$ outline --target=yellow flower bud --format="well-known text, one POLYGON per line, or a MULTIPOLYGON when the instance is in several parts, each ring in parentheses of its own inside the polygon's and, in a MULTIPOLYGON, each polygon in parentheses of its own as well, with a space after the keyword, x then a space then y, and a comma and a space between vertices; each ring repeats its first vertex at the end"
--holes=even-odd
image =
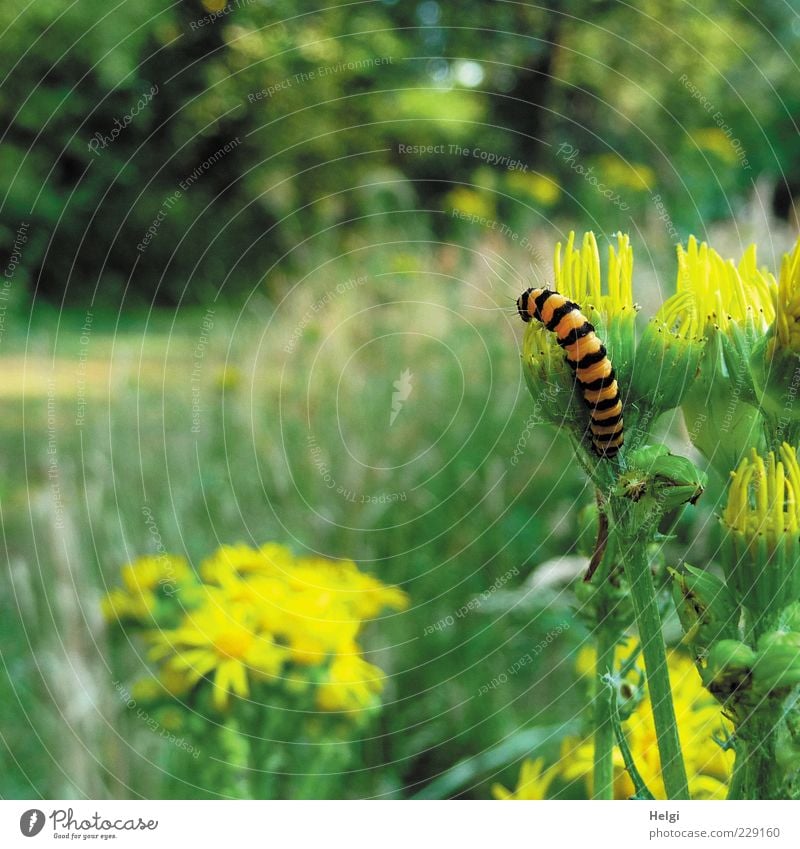
POLYGON ((800 596, 800 465, 795 449, 784 442, 777 454, 770 451, 765 460, 753 449, 732 474, 727 502, 722 518, 723 527, 727 529, 723 562, 732 588, 743 604, 757 617, 776 616, 800 596))

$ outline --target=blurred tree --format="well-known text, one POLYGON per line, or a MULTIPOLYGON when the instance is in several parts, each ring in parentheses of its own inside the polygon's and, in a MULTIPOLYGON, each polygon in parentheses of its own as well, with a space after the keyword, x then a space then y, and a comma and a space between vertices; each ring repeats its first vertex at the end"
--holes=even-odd
POLYGON ((452 206, 485 210, 519 229, 531 226, 538 214, 597 220, 600 226, 630 228, 630 217, 652 214, 652 194, 660 194, 681 232, 732 214, 761 174, 777 183, 775 208, 786 215, 800 180, 796 90, 797 17, 779 0, 750 5, 700 0, 689 9, 681 0, 644 0, 634 6, 614 0, 553 0, 533 6, 503 1, 334 3, 321 10, 286 0, 184 0, 168 6, 152 0, 109 7, 96 0, 64 6, 55 0, 36 0, 22 11, 2 9, 0 182, 4 191, 0 230, 10 242, 21 220, 32 222, 25 263, 38 293, 58 302, 96 297, 115 305, 122 299, 205 300, 224 286, 224 297, 238 298, 262 281, 274 262, 290 268, 311 251, 340 251, 369 238, 424 236, 432 225, 441 236, 453 230, 452 206), (586 176, 587 170, 621 200, 612 204, 586 176), (415 146, 436 146, 437 152, 407 151, 415 146))

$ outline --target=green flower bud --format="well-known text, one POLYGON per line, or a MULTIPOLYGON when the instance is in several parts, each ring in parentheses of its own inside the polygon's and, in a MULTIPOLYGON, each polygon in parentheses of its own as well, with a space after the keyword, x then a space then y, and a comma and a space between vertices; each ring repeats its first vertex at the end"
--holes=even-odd
POLYGON ((676 508, 688 502, 694 504, 703 492, 706 484, 706 477, 686 458, 671 454, 668 448, 662 445, 640 447, 628 454, 629 470, 620 477, 614 493, 637 502, 646 496, 659 504, 662 512, 676 508))
POLYGON ((757 646, 757 655, 753 671, 753 679, 756 689, 764 694, 779 691, 786 691, 800 682, 800 632, 779 632, 775 631, 764 635, 759 640, 757 646))
POLYGON ((708 572, 684 564, 681 572, 669 570, 673 580, 673 596, 680 621, 685 633, 685 641, 693 646, 697 656, 706 654, 710 646, 722 639, 732 639, 736 636, 739 617, 739 607, 729 591, 724 581, 708 572))
POLYGON ((729 586, 751 615, 762 622, 762 629, 776 626, 782 610, 800 598, 800 500, 796 497, 800 490, 800 463, 794 448, 784 443, 778 452, 769 452, 765 460, 754 451, 743 459, 731 477, 726 507, 721 519, 726 532, 723 542, 723 562, 729 586))
MULTIPOLYGON (((680 405, 690 385, 694 381, 703 347, 702 329, 690 311, 691 299, 687 293, 682 293, 667 301, 647 326, 637 347, 632 380, 630 398, 635 406, 646 410, 646 415, 651 423, 662 413, 680 405)), ((649 429, 643 421, 639 426, 644 437, 649 429)))
POLYGON ((781 612, 779 624, 780 630, 787 631, 796 631, 800 632, 800 601, 795 601, 786 606, 781 612))
POLYGON ((574 376, 566 362, 562 351, 552 343, 551 336, 539 322, 530 322, 524 335, 522 357, 524 378, 534 401, 533 414, 543 422, 558 426, 583 426, 581 415, 583 411, 574 376))
POLYGON ((800 422, 800 405, 797 398, 800 381, 800 354, 774 347, 774 336, 765 336, 754 351, 751 360, 751 367, 754 373, 758 402, 767 413, 775 418, 785 418, 787 422, 800 422))
POLYGON ((634 613, 630 591, 621 573, 615 570, 609 579, 600 583, 580 581, 575 584, 574 589, 577 604, 576 613, 590 628, 595 628, 600 621, 612 633, 617 634, 629 630, 634 620, 634 613))
POLYGON ((751 648, 738 640, 724 639, 714 644, 709 651, 705 668, 702 673, 703 682, 706 687, 719 701, 727 706, 734 705, 746 695, 751 686, 752 671, 757 656, 751 648))
POLYGON ((766 335, 753 350, 751 361, 759 401, 769 420, 775 444, 783 441, 796 442, 800 433, 800 405, 797 397, 800 390, 800 238, 791 253, 783 256, 775 302, 775 319, 766 335))
POLYGON ((735 467, 750 447, 763 447, 763 419, 757 407, 752 379, 744 352, 747 337, 736 325, 732 325, 729 335, 718 332, 713 333, 706 344, 695 380, 685 395, 682 409, 690 440, 720 474, 727 475, 730 469, 735 467))

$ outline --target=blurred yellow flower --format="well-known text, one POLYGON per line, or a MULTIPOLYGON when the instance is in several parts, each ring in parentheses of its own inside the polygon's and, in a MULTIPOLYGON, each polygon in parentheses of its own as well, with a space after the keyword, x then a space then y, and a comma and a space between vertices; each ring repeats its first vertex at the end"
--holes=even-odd
POLYGON ((171 670, 184 673, 186 681, 191 685, 213 672, 213 703, 219 709, 227 708, 230 692, 242 697, 250 696, 248 674, 264 677, 273 677, 278 675, 286 658, 286 650, 274 644, 271 634, 256 631, 252 610, 244 607, 226 606, 222 597, 208 602, 198 610, 187 613, 181 625, 176 629, 153 632, 148 636, 152 646, 149 657, 153 660, 164 660, 171 670))
POLYGON ((332 661, 325 680, 318 687, 316 695, 317 706, 325 711, 360 712, 374 703, 376 696, 382 691, 384 683, 384 673, 377 667, 370 664, 358 655, 340 655, 332 661))
POLYGON ((179 587, 193 580, 193 575, 187 561, 182 557, 163 554, 155 556, 143 556, 122 567, 121 572, 123 587, 112 589, 101 602, 101 609, 105 618, 111 622, 115 619, 139 621, 147 619, 153 612, 159 594, 170 596, 178 592, 179 587))
POLYGON ((254 549, 244 544, 230 545, 223 545, 200 565, 200 575, 207 583, 220 583, 224 578, 246 576, 279 574, 290 567, 293 561, 293 555, 287 547, 278 544, 270 543, 258 549, 254 549))
POLYGON ((495 210, 492 200, 483 192, 464 186, 458 186, 447 194, 444 200, 445 206, 470 216, 490 220, 494 218, 495 210))
POLYGON ((733 165, 738 161, 736 151, 723 130, 718 127, 707 127, 695 131, 691 133, 691 138, 700 149, 715 153, 717 155, 727 163, 733 165))
MULTIPOLYGON (((363 623, 386 609, 402 610, 409 604, 406 593, 360 571, 353 561, 332 561, 317 557, 295 557, 287 547, 272 542, 255 549, 244 544, 222 546, 201 564, 200 574, 205 583, 199 583, 185 561, 177 558, 169 570, 176 592, 167 594, 168 618, 157 620, 161 628, 146 633, 151 659, 159 665, 157 678, 143 680, 137 686, 152 699, 159 694, 179 696, 207 677, 214 685, 213 704, 220 709, 228 707, 230 694, 248 697, 253 680, 267 680, 296 696, 314 687, 317 706, 324 710, 355 712, 372 703, 382 687, 382 672, 362 659, 357 639, 363 623), (175 627, 163 627, 166 620, 175 627)), ((123 569, 124 588, 114 589, 103 604, 108 613, 152 625, 148 615, 157 602, 157 593, 169 558, 144 558, 123 569)))
MULTIPOLYGON (((668 657, 680 741, 686 762, 690 792, 693 799, 724 799, 733 766, 734 752, 722 748, 715 739, 725 739, 733 728, 723 716, 720 705, 706 690, 692 661, 682 653, 672 652, 668 657)), ((492 786, 492 794, 499 799, 544 799, 553 780, 557 778, 569 783, 578 780, 584 782, 590 799, 593 770, 594 744, 592 739, 569 737, 563 740, 559 761, 545 771, 544 760, 526 761, 523 765, 516 791, 512 793, 499 785, 492 786)), ((645 783, 656 798, 665 799, 666 795, 661 775, 656 733, 649 698, 645 697, 621 725, 635 763, 645 783)), ((613 755, 615 799, 628 799, 636 792, 619 750, 616 746, 613 755)), ((595 654, 593 649, 582 649, 575 664, 582 675, 595 674, 595 654)), ((627 662, 638 650, 638 642, 629 637, 617 650, 617 664, 627 662)), ((637 659, 630 672, 638 678, 643 668, 643 660, 637 659)))
POLYGON ((561 766, 557 764, 547 769, 544 768, 545 761, 543 757, 534 761, 525 759, 522 763, 516 789, 512 792, 499 783, 492 784, 491 792, 495 799, 502 800, 542 800, 547 797, 547 793, 553 780, 557 777, 561 766))
POLYGON ((655 173, 651 167, 644 164, 631 162, 616 154, 610 153, 597 157, 596 166, 601 173, 603 182, 607 183, 615 187, 629 189, 635 191, 650 191, 656 180, 655 173))
POLYGON ((561 193, 560 187, 555 178, 549 175, 534 173, 528 173, 517 170, 509 173, 506 182, 510 190, 530 197, 537 202, 543 205, 550 206, 559 200, 561 193))

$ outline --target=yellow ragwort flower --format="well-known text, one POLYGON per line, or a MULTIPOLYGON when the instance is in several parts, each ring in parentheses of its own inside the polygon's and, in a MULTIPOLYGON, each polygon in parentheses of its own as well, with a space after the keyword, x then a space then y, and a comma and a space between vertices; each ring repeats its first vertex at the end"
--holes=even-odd
POLYGON ((795 353, 800 353, 800 239, 798 239, 791 254, 785 254, 782 261, 776 297, 776 309, 775 332, 772 344, 795 353))
POLYGON ((193 573, 184 557, 162 554, 141 557, 121 568, 121 575, 124 587, 112 589, 102 601, 101 608, 105 618, 110 621, 115 619, 141 621, 147 619, 155 608, 158 595, 175 595, 179 587, 193 581, 193 573))
POLYGON ((541 800, 546 799, 550 786, 559 773, 559 764, 546 769, 544 757, 533 760, 526 759, 521 766, 517 786, 513 792, 498 783, 493 784, 491 788, 492 795, 499 800, 541 800))
POLYGON ((561 193, 560 187, 556 179, 549 175, 517 171, 513 171, 506 177, 506 183, 509 189, 531 197, 535 201, 543 205, 550 206, 559 200, 561 193))
POLYGON ((374 704, 377 695, 382 691, 385 677, 381 669, 365 661, 359 654, 339 655, 332 661, 325 680, 319 684, 316 694, 316 705, 323 711, 357 713, 374 704))
POLYGON ((272 678, 278 676, 287 657, 287 650, 275 644, 271 635, 257 629, 252 609, 242 606, 228 605, 222 596, 211 597, 200 609, 187 613, 179 628, 154 632, 148 636, 151 643, 150 659, 165 662, 170 671, 184 674, 186 682, 190 685, 213 673, 213 703, 219 709, 226 709, 231 692, 243 698, 249 697, 249 676, 272 678))
POLYGON ((642 163, 632 162, 615 153, 607 153, 597 157, 596 162, 598 169, 601 173, 602 181, 618 188, 640 192, 649 191, 656 181, 655 173, 651 167, 642 163))
POLYGON ((286 559, 279 567, 275 566, 277 558, 247 557, 243 545, 237 548, 238 564, 247 564, 247 569, 231 570, 220 566, 214 559, 205 574, 213 574, 228 601, 251 605, 260 627, 276 636, 288 649, 292 661, 305 666, 321 665, 332 655, 357 652, 355 641, 364 620, 374 618, 385 608, 404 609, 409 601, 404 592, 360 571, 352 561, 331 561, 316 557, 286 559))
POLYGON ((200 576, 209 583, 219 583, 227 578, 257 575, 271 575, 280 574, 290 568, 293 561, 292 551, 285 546, 274 543, 268 543, 258 549, 242 544, 221 546, 214 554, 203 562, 200 567, 200 576))
MULTIPOLYGON (((297 696, 315 687, 318 706, 323 710, 356 712, 373 703, 382 686, 382 671, 364 661, 356 640, 364 622, 387 608, 401 610, 409 604, 406 593, 360 571, 353 561, 332 561, 317 557, 295 557, 287 547, 271 542, 256 550, 245 544, 222 546, 201 564, 200 573, 206 583, 198 583, 185 561, 179 561, 171 571, 179 592, 171 608, 169 623, 178 625, 147 633, 151 659, 159 663, 158 678, 141 686, 178 697, 206 677, 214 684, 213 703, 219 710, 228 706, 230 693, 246 698, 255 679, 268 679, 297 696)), ((110 612, 144 620, 156 604, 165 558, 145 558, 122 570, 125 587, 114 590, 105 603, 110 612)))
POLYGON ((606 322, 610 319, 634 314, 636 309, 633 299, 633 252, 628 235, 616 233, 617 246, 609 245, 608 254, 608 274, 603 287, 599 250, 594 232, 585 233, 580 249, 575 247, 575 234, 571 231, 562 255, 562 246, 560 242, 556 245, 554 260, 554 289, 579 304, 583 312, 588 316, 592 310, 600 314, 606 322))
MULTIPOLYGON (((678 273, 676 294, 665 303, 659 313, 667 322, 669 315, 676 313, 676 300, 688 292, 693 302, 687 319, 696 323, 691 325, 691 334, 696 338, 701 336, 708 325, 727 331, 732 323, 743 324, 749 319, 764 331, 775 318, 774 293, 777 285, 773 275, 757 267, 756 246, 751 244, 744 253, 738 265, 731 260, 726 261, 704 242, 700 244, 692 235, 686 248, 678 246, 678 273)), ((684 297, 682 301, 684 306, 688 303, 684 297)))
MULTIPOLYGON (((721 747, 714 738, 723 739, 730 733, 731 726, 723 716, 720 706, 704 688, 695 666, 687 656, 673 651, 668 657, 670 676, 673 687, 679 736, 686 763, 691 796, 695 799, 724 798, 732 769, 734 753, 721 747)), ((645 783, 657 798, 666 798, 661 772, 656 733, 649 698, 645 697, 622 726, 635 763, 645 783)), ((593 768, 594 740, 570 737, 563 740, 560 760, 549 770, 566 782, 584 781, 590 797, 593 768)), ((614 774, 614 799, 628 799, 634 794, 635 789, 626 769, 619 749, 615 747, 613 756, 614 774)), ((581 651, 577 666, 587 671, 594 670, 593 652, 581 651)), ((627 644, 620 647, 619 654, 626 660, 636 649, 636 641, 628 639, 627 644)), ((644 662, 640 659, 637 668, 637 672, 644 662)))
POLYGON ((732 472, 727 504, 723 516, 723 522, 728 528, 752 541, 761 536, 766 537, 768 544, 775 545, 784 534, 796 537, 800 528, 800 464, 795 449, 783 442, 777 459, 773 451, 768 453, 766 461, 758 455, 754 449, 741 462, 735 472, 732 472))
POLYGON ((707 127, 696 130, 690 134, 691 138, 700 149, 715 153, 722 159, 730 165, 736 164, 738 160, 736 151, 728 137, 722 129, 718 127, 707 127))

